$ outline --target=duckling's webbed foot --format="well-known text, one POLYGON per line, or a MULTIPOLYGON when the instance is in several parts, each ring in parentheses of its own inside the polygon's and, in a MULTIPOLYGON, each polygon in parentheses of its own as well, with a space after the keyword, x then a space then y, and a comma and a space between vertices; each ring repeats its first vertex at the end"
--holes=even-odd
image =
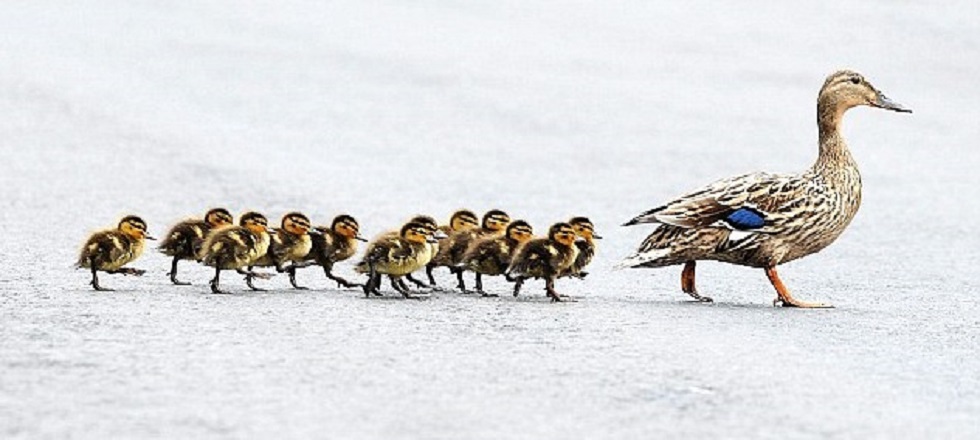
POLYGON ((520 277, 514 278, 510 278, 508 275, 508 279, 514 282, 514 286, 513 295, 514 297, 518 297, 521 289, 525 280, 525 279, 520 277))
POLYGON ((567 296, 559 294, 554 287, 555 280, 553 276, 546 279, 546 288, 547 296, 551 298, 551 302, 575 301, 568 298, 567 296))
POLYGON ((370 297, 371 294, 378 296, 383 296, 380 291, 381 275, 377 272, 373 263, 369 263, 369 269, 368 280, 363 286, 363 290, 366 297, 370 297))
POLYGON ((220 269, 216 269, 216 272, 214 277, 209 283, 212 294, 224 294, 227 292, 222 291, 219 286, 220 280, 219 282, 220 276, 220 269))
POLYGON ((413 295, 408 287, 403 280, 399 277, 389 276, 389 278, 393 288, 400 293, 407 299, 420 299, 413 295))
POLYGON ((459 268, 450 268, 451 272, 455 274, 457 278, 457 287, 462 294, 471 294, 472 292, 467 290, 465 286, 465 282, 463 276, 463 270, 459 268))
POLYGON ((265 291, 265 289, 259 288, 254 286, 253 281, 256 278, 268 279, 272 275, 261 273, 257 273, 252 271, 252 267, 250 266, 247 271, 239 268, 235 271, 245 276, 245 280, 246 284, 251 290, 256 291, 265 291))
POLYGON ((301 290, 307 290, 309 288, 298 285, 296 281, 296 266, 291 266, 285 269, 288 274, 289 280, 294 289, 301 290))
POLYGON ((418 287, 424 289, 431 288, 431 286, 415 278, 410 274, 409 274, 404 277, 406 278, 418 287))
POLYGON ((168 274, 173 285, 190 285, 192 283, 179 281, 177 278, 177 268, 180 258, 175 256, 172 261, 171 270, 169 274, 168 274))
POLYGON ((500 295, 493 293, 487 293, 483 288, 482 277, 482 273, 476 273, 476 279, 475 284, 476 292, 480 294, 483 297, 497 297, 500 295))
POLYGON ((696 261, 688 261, 685 265, 681 275, 681 283, 682 291, 686 293, 699 302, 704 302, 709 303, 714 301, 711 297, 700 295, 695 286, 695 273, 696 261))
POLYGON ((429 283, 429 284, 432 288, 436 288, 437 287, 437 283, 433 273, 435 267, 431 264, 426 266, 426 273, 429 283))
POLYGON ((105 288, 100 285, 99 282, 96 271, 95 269, 92 269, 92 279, 89 284, 97 291, 113 291, 113 289, 105 288))

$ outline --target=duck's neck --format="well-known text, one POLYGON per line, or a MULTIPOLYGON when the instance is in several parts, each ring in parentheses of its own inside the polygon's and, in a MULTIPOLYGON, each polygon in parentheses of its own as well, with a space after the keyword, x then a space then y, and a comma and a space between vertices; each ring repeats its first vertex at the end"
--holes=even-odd
POLYGON ((819 133, 819 155, 812 168, 816 172, 823 175, 836 174, 840 169, 852 168, 856 169, 857 165, 852 156, 840 131, 842 117, 847 108, 839 105, 835 102, 828 102, 822 99, 818 104, 817 114, 819 133))

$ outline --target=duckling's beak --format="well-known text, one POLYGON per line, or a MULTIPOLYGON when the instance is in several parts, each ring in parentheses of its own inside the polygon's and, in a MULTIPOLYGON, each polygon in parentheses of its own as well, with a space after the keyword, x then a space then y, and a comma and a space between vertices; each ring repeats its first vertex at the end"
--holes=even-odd
POLYGON ((603 238, 603 237, 597 234, 593 233, 592 238, 598 240, 604 239, 603 238))
POLYGON ((154 237, 147 234, 148 235, 144 235, 144 239, 147 240, 155 241, 158 239, 154 237))
POLYGON ((433 239, 438 240, 448 238, 447 234, 441 230, 436 230, 432 237, 433 239))
POLYGON ((368 242, 368 239, 360 235, 358 235, 354 237, 354 239, 363 242, 368 242))
POLYGON ((877 94, 877 99, 872 105, 872 106, 884 109, 886 109, 898 112, 912 113, 912 110, 907 108, 896 102, 892 100, 879 91, 877 94))

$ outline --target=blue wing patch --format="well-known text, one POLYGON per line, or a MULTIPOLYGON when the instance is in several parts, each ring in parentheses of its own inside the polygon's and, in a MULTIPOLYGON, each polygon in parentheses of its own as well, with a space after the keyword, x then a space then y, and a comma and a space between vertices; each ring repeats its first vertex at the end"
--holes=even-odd
POLYGON ((724 218, 724 221, 736 230, 748 230, 762 228, 765 224, 765 218, 763 213, 753 208, 742 207, 734 211, 724 218))

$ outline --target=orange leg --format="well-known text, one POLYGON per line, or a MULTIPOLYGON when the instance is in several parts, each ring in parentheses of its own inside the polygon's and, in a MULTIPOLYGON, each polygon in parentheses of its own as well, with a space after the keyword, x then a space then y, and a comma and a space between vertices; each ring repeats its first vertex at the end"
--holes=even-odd
POLYGON ((832 305, 823 303, 813 303, 795 299, 779 278, 775 267, 769 267, 765 269, 766 274, 776 291, 778 296, 773 302, 774 306, 781 305, 785 307, 816 308, 832 308, 832 305))
POLYGON ((681 283, 682 291, 688 294, 697 301, 702 302, 713 302, 712 297, 703 296, 698 293, 695 284, 695 271, 696 261, 687 261, 681 275, 681 283))

